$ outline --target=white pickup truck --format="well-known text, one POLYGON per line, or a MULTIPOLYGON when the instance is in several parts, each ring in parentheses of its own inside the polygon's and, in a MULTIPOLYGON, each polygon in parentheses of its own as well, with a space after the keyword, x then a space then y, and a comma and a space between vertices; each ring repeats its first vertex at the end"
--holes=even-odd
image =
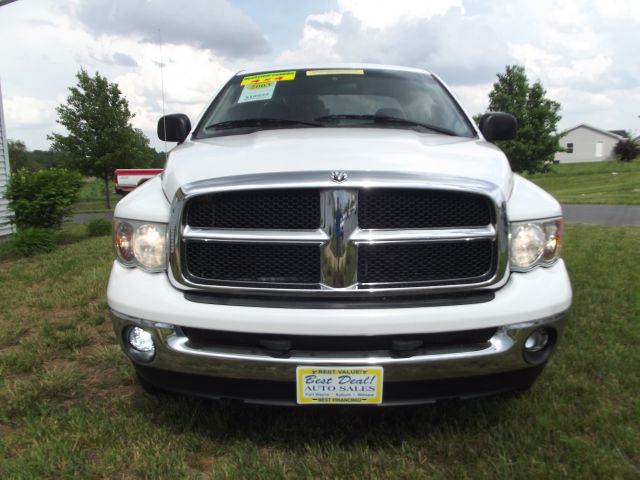
POLYGON ((147 389, 271 404, 404 405, 527 389, 544 368, 559 339, 573 295, 568 275, 559 253, 563 226, 560 204, 546 192, 512 172, 505 155, 490 142, 513 138, 517 127, 513 117, 504 113, 486 113, 477 127, 439 77, 425 70, 375 65, 328 65, 239 72, 220 89, 193 129, 186 115, 166 115, 158 124, 159 138, 179 144, 170 153, 163 175, 151 179, 117 204, 114 222, 115 260, 108 285, 108 299, 117 340, 134 365, 141 384, 147 389))

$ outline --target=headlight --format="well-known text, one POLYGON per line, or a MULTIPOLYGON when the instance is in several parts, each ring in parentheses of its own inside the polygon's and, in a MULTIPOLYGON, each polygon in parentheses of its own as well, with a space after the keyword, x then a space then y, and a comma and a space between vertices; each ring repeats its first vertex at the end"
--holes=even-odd
POLYGON ((166 224, 154 223, 129 220, 114 219, 114 245, 118 259, 127 266, 138 266, 149 271, 162 271, 166 269, 166 224))
POLYGON ((545 221, 521 222, 511 224, 511 232, 510 237, 511 253, 510 255, 511 267, 513 271, 525 271, 530 269, 537 265, 548 265, 554 262, 558 258, 560 249, 563 223, 562 218, 545 221))

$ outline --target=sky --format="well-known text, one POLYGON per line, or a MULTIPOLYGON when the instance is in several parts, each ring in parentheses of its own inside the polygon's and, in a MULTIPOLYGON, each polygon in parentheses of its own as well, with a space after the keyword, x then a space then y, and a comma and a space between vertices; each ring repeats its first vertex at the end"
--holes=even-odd
POLYGON ((423 67, 441 76, 471 114, 485 112, 495 75, 514 63, 524 66, 531 82, 541 80, 549 98, 562 104, 560 130, 585 122, 600 128, 640 131, 640 0, 421 0, 270 0, 19 0, 0 7, 0 78, 8 138, 23 140, 29 149, 48 149, 47 133, 64 131, 56 122, 56 107, 64 102, 80 68, 99 73, 118 84, 135 114, 131 124, 143 130, 155 148, 163 148, 155 133, 163 102, 165 113, 186 113, 194 121, 219 88, 237 71, 281 65, 303 65, 311 63, 366 62, 423 67))

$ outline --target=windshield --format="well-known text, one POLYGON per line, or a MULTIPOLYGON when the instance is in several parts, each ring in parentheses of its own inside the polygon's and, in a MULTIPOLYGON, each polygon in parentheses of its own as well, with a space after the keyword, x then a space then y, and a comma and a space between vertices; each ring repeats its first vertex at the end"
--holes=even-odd
POLYGON ((411 129, 422 132, 471 137, 475 136, 475 132, 457 104, 444 88, 432 75, 412 72, 369 69, 323 69, 307 70, 276 71, 235 76, 223 89, 206 112, 193 137, 199 138, 250 133, 257 130, 284 128, 358 127, 411 129))

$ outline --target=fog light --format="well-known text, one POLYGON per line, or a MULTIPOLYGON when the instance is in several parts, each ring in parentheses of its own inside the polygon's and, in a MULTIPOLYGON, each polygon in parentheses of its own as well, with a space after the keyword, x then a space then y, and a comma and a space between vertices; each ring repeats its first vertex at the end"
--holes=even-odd
POLYGON ((530 352, 538 352, 546 348, 549 343, 550 338, 549 334, 547 330, 542 328, 533 332, 526 340, 524 345, 525 351, 530 352))
POLYGON ((129 329, 128 336, 128 341, 132 348, 140 352, 148 354, 153 354, 155 350, 155 346, 151 335, 148 331, 136 326, 129 329))

